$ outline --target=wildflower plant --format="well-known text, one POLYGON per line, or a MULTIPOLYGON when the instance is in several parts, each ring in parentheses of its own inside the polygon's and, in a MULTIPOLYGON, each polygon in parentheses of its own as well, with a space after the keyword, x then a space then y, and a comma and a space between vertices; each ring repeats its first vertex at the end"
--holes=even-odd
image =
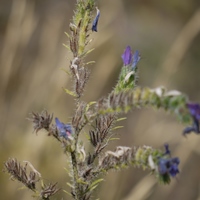
MULTIPOLYGON (((164 150, 156 149, 150 146, 117 146, 114 151, 108 149, 109 143, 112 139, 114 135, 114 131, 118 128, 117 123, 122 119, 120 115, 128 112, 134 108, 153 107, 153 108, 162 109, 175 115, 180 122, 191 125, 183 130, 184 135, 194 132, 199 135, 200 105, 189 102, 187 96, 176 90, 168 91, 163 87, 159 87, 154 89, 148 88, 142 88, 137 85, 138 73, 138 64, 141 58, 140 54, 137 50, 133 52, 130 46, 126 47, 122 56, 122 66, 118 81, 113 89, 108 95, 103 97, 98 100, 90 102, 85 102, 80 98, 83 96, 85 87, 90 75, 90 71, 87 66, 90 62, 85 64, 85 58, 93 49, 88 49, 88 44, 91 42, 90 35, 98 31, 97 27, 100 16, 100 11, 97 7, 95 0, 77 0, 76 6, 73 18, 69 26, 71 32, 66 34, 69 41, 65 46, 72 56, 68 70, 68 74, 72 77, 73 83, 73 90, 64 89, 76 102, 74 115, 71 117, 71 121, 66 123, 61 121, 45 110, 40 113, 33 112, 29 118, 32 122, 35 133, 38 133, 42 129, 46 130, 48 136, 54 137, 61 145, 65 153, 69 160, 69 175, 72 181, 68 184, 72 190, 66 191, 74 200, 87 200, 92 199, 93 192, 103 179, 102 176, 107 174, 112 169, 118 170, 122 168, 130 166, 137 167, 147 170, 155 176, 160 183, 169 184, 172 178, 176 177, 179 172, 179 157, 172 157, 168 144, 164 144, 164 150), (85 143, 79 139, 86 125, 89 130, 87 134, 90 143, 93 148, 89 152, 85 151, 85 143), (94 17, 95 10, 97 13, 94 17)), ((10 174, 12 179, 17 180, 33 192, 35 197, 47 200, 61 190, 57 187, 57 183, 45 183, 40 173, 27 161, 22 165, 17 159, 12 158, 4 163, 4 170, 10 174)))

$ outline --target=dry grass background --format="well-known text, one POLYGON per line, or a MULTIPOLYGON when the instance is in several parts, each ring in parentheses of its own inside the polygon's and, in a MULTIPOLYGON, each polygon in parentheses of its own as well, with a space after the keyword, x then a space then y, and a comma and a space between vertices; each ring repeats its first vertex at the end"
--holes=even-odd
MULTIPOLYGON (((37 136, 32 133, 32 125, 25 119, 31 111, 39 111, 46 109, 64 121, 68 121, 73 112, 73 99, 62 92, 62 87, 71 87, 70 80, 59 68, 67 68, 69 64, 67 50, 61 45, 68 41, 63 31, 68 31, 68 25, 72 16, 75 0, 0 0, 0 137, 0 166, 3 167, 3 162, 9 157, 14 157, 20 160, 29 160, 42 174, 46 179, 54 182, 59 181, 59 185, 65 188, 67 177, 63 168, 66 164, 66 158, 61 152, 60 146, 52 139, 41 133, 37 136)), ((166 1, 152 0, 102 0, 97 2, 101 11, 101 17, 99 23, 99 32, 92 35, 93 41, 91 47, 97 47, 87 60, 95 60, 96 64, 90 67, 93 72, 83 100, 89 101, 98 99, 102 95, 106 95, 114 86, 122 64, 121 55, 127 44, 140 51, 143 57, 139 64, 140 70, 140 77, 139 84, 143 86, 157 87, 162 84, 170 89, 180 90, 189 95, 191 100, 200 102, 200 81, 199 77, 200 69, 200 0, 170 0, 166 1)), ((151 108, 143 110, 134 110, 128 115, 128 119, 122 124, 126 127, 117 132, 121 138, 120 142, 113 142, 111 146, 112 150, 117 144, 126 145, 149 145, 160 148, 166 141, 170 144, 174 155, 178 155, 181 160, 181 175, 168 186, 158 185, 153 177, 139 169, 131 169, 109 173, 101 187, 96 191, 96 195, 105 200, 156 200, 160 199, 167 200, 200 200, 200 137, 196 135, 190 135, 187 140, 180 135, 184 126, 178 123, 174 117, 161 111, 155 112, 151 108)), ((24 200, 31 199, 29 190, 17 190, 22 186, 8 180, 8 175, 0 173, 0 189, 1 199, 7 199, 24 200)), ((57 200, 62 198, 58 195, 57 200)))

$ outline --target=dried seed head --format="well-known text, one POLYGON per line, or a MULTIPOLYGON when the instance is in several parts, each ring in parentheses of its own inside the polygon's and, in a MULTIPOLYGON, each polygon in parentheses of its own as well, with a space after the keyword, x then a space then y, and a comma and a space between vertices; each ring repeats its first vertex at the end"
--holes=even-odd
MULTIPOLYGON (((30 170, 29 174, 27 171, 27 165, 28 165, 27 161, 24 167, 19 164, 16 159, 12 158, 13 159, 10 159, 4 163, 5 170, 4 171, 8 172, 10 174, 12 179, 15 179, 19 181, 25 185, 28 188, 32 190, 35 190, 36 186, 36 182, 38 182, 40 178, 38 177, 38 173, 36 173, 36 170, 30 170)), ((31 166, 33 167, 32 164, 31 166)))
POLYGON ((43 200, 44 199, 49 199, 49 197, 53 196, 55 194, 62 189, 60 188, 56 188, 57 183, 54 184, 50 183, 49 184, 44 186, 40 194, 43 200))
POLYGON ((37 133, 39 130, 44 129, 48 131, 49 131, 50 125, 52 121, 53 117, 53 114, 48 114, 48 113, 45 109, 41 114, 32 112, 31 115, 31 117, 27 119, 33 122, 33 127, 35 132, 37 133))

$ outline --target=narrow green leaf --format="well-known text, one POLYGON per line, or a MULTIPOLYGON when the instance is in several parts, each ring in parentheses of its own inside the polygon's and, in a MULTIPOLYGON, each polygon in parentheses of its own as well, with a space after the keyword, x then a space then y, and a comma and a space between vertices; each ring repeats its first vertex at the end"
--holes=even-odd
POLYGON ((90 61, 85 64, 87 65, 97 63, 94 61, 90 61))
POLYGON ((72 194, 65 190, 62 191, 71 196, 72 196, 72 194))
POLYGON ((89 188, 89 191, 93 191, 98 185, 99 184, 95 185, 94 186, 89 188))
POLYGON ((91 49, 87 51, 86 51, 84 56, 90 53, 95 49, 93 48, 91 49))
POLYGON ((92 101, 88 103, 86 107, 86 112, 87 112, 91 105, 96 104, 96 101, 92 101))
POLYGON ((24 186, 21 187, 16 190, 23 190, 27 188, 24 186))
POLYGON ((64 88, 62 89, 68 94, 74 97, 78 97, 77 96, 74 92, 64 88))
POLYGON ((63 169, 68 173, 69 173, 69 170, 66 168, 63 169))
POLYGON ((70 38, 70 35, 66 32, 64 32, 67 37, 70 38))
POLYGON ((77 182, 83 184, 87 185, 88 183, 83 181, 82 179, 78 179, 77 182))
POLYGON ((99 183, 103 181, 105 179, 98 179, 92 183, 88 189, 91 191, 92 190, 96 188, 98 184, 99 183))
POLYGON ((113 128, 110 130, 114 130, 119 129, 125 127, 123 126, 117 126, 113 128))
POLYGON ((126 118, 128 117, 122 117, 124 118, 120 118, 116 120, 118 122, 124 120, 128 119, 126 118))
POLYGON ((109 141, 118 140, 120 140, 120 138, 110 138, 109 141))
POLYGON ((74 186, 72 185, 68 182, 66 183, 69 187, 74 189, 74 186))
POLYGON ((71 51, 70 47, 67 45, 63 43, 64 48, 65 47, 70 51, 71 51))

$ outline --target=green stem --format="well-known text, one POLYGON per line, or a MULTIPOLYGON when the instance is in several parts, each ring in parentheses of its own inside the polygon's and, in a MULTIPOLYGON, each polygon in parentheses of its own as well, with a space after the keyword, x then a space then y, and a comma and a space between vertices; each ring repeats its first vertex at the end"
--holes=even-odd
POLYGON ((75 200, 79 200, 79 187, 77 179, 78 181, 78 172, 77 163, 76 154, 76 150, 75 150, 72 152, 71 153, 72 166, 73 172, 73 181, 74 189, 73 193, 74 191, 74 196, 75 200))

